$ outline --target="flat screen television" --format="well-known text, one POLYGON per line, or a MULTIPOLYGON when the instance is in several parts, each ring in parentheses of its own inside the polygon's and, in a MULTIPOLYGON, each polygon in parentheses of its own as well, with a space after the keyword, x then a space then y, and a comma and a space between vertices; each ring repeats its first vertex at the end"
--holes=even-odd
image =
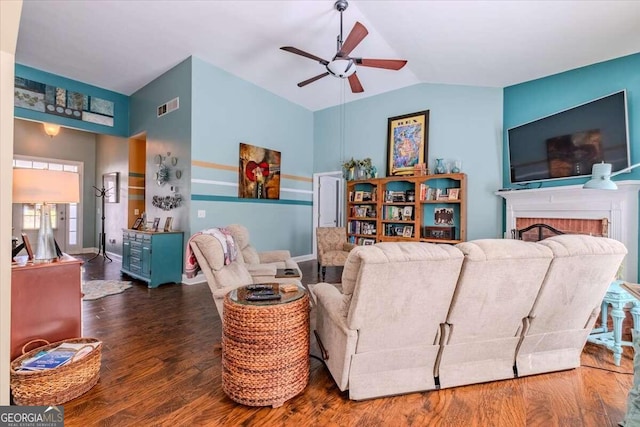
POLYGON ((525 183, 590 175, 594 163, 611 163, 614 172, 630 166, 626 92, 623 90, 518 126, 508 129, 508 149, 511 183, 525 183))

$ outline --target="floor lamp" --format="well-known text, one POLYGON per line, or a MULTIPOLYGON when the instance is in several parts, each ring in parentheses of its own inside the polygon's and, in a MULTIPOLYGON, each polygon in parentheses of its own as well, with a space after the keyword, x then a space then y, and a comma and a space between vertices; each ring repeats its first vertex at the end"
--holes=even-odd
POLYGON ((51 204, 79 203, 79 177, 77 173, 40 169, 29 169, 13 168, 13 192, 12 203, 42 204, 40 215, 40 225, 34 258, 35 262, 48 262, 55 261, 58 257, 51 221, 50 208, 51 204))

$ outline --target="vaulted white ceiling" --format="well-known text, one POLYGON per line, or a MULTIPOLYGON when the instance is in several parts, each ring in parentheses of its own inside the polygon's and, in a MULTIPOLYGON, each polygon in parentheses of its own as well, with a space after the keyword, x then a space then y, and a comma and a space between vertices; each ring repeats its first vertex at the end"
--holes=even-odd
POLYGON ((345 39, 356 21, 361 22, 370 33, 352 52, 353 56, 369 58, 400 58, 409 61, 400 72, 360 67, 357 73, 365 91, 361 94, 351 94, 347 81, 329 76, 299 89, 295 84, 326 71, 323 66, 312 60, 280 50, 280 46, 293 46, 330 61, 335 53, 340 19, 332 0, 296 1, 122 1, 42 1, 24 0, 15 62, 128 95, 192 55, 311 110, 316 110, 423 82, 431 83, 503 87, 633 53, 640 52, 640 1, 351 1, 343 16, 345 39))

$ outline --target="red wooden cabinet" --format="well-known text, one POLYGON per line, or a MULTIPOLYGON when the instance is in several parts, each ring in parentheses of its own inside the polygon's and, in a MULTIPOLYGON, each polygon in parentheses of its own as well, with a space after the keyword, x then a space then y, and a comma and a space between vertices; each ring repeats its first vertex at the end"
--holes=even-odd
POLYGON ((10 351, 12 360, 21 355, 23 345, 34 339, 41 338, 50 342, 54 342, 69 338, 81 337, 81 305, 82 301, 81 280, 81 269, 82 261, 66 256, 63 260, 51 263, 29 264, 23 267, 12 266, 11 297, 11 346, 10 351))

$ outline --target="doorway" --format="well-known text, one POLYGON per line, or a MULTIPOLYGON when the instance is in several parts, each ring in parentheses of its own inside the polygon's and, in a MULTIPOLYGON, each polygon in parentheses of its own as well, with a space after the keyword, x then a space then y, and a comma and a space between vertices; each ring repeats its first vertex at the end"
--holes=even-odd
POLYGON ((317 173, 313 175, 313 231, 312 235, 313 239, 313 254, 317 257, 317 246, 315 229, 320 226, 329 227, 343 227, 345 222, 344 213, 345 195, 344 197, 345 186, 341 170, 332 172, 317 173))

